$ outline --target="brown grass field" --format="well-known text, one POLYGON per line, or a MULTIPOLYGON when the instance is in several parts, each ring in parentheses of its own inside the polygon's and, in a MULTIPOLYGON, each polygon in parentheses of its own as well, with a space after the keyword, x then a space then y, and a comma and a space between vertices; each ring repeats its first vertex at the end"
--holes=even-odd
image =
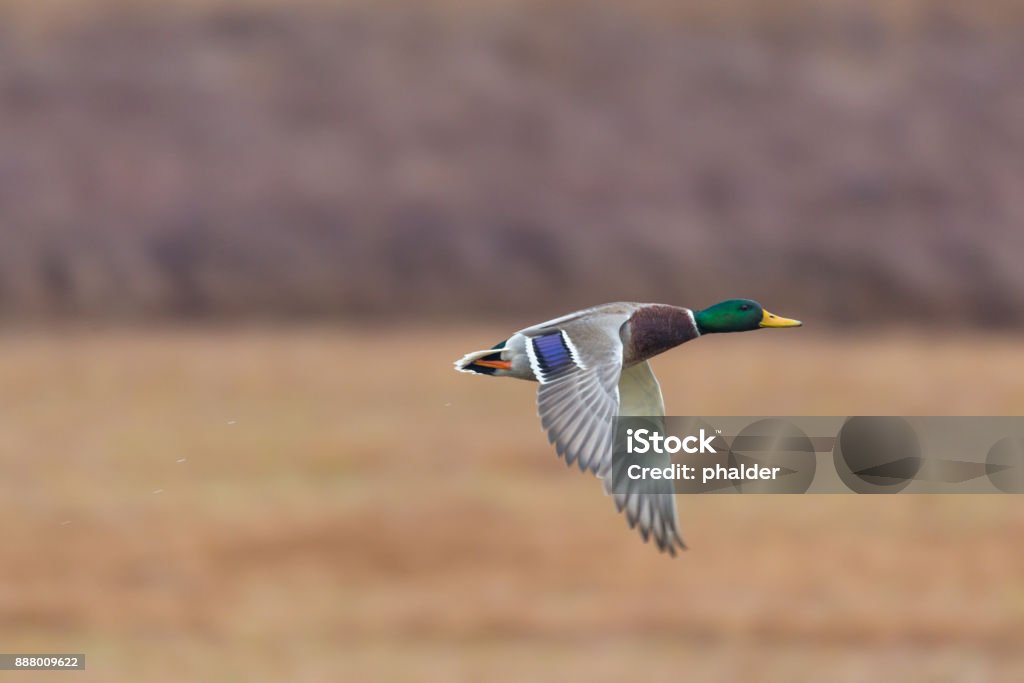
MULTIPOLYGON (((681 520, 691 550, 675 561, 659 555, 629 530, 591 477, 566 469, 549 449, 534 416, 531 386, 468 376, 450 370, 453 358, 501 338, 503 329, 205 330, 6 332, 0 339, 3 555, 0 564, 0 639, 6 652, 86 652, 86 672, 22 674, 31 680, 122 681, 546 680, 1017 681, 1024 679, 1024 502, 1013 497, 703 496, 680 500, 681 520)), ((1019 366, 1020 340, 1012 337, 941 337, 894 333, 850 340, 800 331, 704 339, 655 361, 671 414, 1019 414, 1024 408, 1024 383, 1009 369, 1019 366)))

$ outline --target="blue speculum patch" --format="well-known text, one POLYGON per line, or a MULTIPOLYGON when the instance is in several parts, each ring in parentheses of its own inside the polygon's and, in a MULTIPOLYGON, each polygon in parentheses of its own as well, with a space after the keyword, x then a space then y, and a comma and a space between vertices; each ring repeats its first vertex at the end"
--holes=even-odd
POLYGON ((550 376, 558 373, 572 365, 572 356, 561 333, 554 333, 533 338, 532 342, 539 366, 545 376, 550 376))

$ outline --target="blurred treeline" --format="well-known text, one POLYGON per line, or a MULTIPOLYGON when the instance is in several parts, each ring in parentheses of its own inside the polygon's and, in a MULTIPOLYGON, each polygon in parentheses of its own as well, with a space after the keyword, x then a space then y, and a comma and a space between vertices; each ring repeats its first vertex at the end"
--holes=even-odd
POLYGON ((884 322, 999 325, 1024 324, 1024 13, 1019 3, 990 0, 946 5, 906 2, 587 3, 552 0, 528 3, 302 2, 5 2, 0 6, 0 314, 7 318, 97 317, 514 316, 522 322, 610 299, 657 300, 700 306, 729 295, 754 296, 785 315, 849 324, 884 322))

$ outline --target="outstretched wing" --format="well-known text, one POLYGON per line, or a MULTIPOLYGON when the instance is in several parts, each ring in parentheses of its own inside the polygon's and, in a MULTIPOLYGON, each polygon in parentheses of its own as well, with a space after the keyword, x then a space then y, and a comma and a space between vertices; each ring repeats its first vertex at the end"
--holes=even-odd
MULTIPOLYGON (((652 536, 660 550, 675 555, 677 549, 686 549, 678 531, 674 491, 672 480, 656 479, 631 480, 621 472, 609 470, 603 477, 606 491, 612 493, 618 510, 624 512, 631 528, 638 528, 645 541, 652 536)), ((648 417, 654 421, 652 428, 664 433, 664 404, 659 384, 647 362, 642 362, 622 371, 619 383, 620 408, 619 415, 626 416, 648 417)), ((668 467, 671 463, 669 454, 656 455, 649 454, 650 465, 656 467, 668 467)))
POLYGON ((526 339, 526 349, 533 372, 540 384, 538 391, 538 412, 549 439, 568 464, 577 463, 580 469, 593 471, 601 477, 610 471, 614 419, 619 409, 619 380, 622 362, 621 326, 628 318, 628 314, 611 314, 583 319, 566 320, 564 325, 541 327, 526 339))

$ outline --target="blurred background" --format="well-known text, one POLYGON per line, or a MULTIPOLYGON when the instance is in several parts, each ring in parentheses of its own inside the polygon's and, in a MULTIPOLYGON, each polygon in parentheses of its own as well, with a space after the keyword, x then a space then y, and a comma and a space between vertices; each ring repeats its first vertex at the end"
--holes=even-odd
POLYGON ((805 320, 805 329, 704 339, 655 361, 670 414, 1021 414, 1024 298, 1024 5, 1008 0, 967 3, 890 0, 671 2, 324 0, 0 0, 0 453, 0 639, 6 652, 86 652, 85 681, 571 680, 576 679, 1019 681, 1024 677, 1024 507, 1016 497, 699 496, 679 500, 682 530, 692 549, 674 562, 641 543, 591 477, 564 469, 536 424, 531 386, 456 375, 449 363, 526 325, 607 300, 647 300, 701 307, 730 296, 755 297, 776 313, 805 320))

